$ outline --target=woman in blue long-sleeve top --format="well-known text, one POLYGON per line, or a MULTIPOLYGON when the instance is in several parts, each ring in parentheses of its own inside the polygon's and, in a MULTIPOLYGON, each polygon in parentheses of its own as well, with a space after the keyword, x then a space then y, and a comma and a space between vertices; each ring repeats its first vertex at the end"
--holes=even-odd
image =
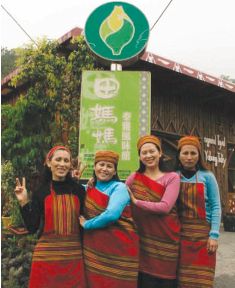
POLYGON ((84 251, 85 269, 88 283, 88 287, 101 288, 105 287, 120 288, 135 288, 137 285, 138 263, 138 238, 131 215, 130 205, 130 198, 125 184, 120 181, 117 174, 117 167, 119 155, 112 151, 99 151, 95 154, 94 173, 94 183, 93 187, 87 187, 86 197, 85 202, 84 217, 80 216, 80 223, 84 229, 84 251))
POLYGON ((181 224, 181 234, 180 253, 178 275, 178 288, 208 288, 213 287, 214 276, 216 260, 216 252, 218 245, 219 230, 221 218, 221 208, 218 184, 212 172, 207 169, 205 164, 202 159, 202 149, 198 138, 193 136, 185 136, 180 139, 178 145, 178 163, 177 168, 181 178, 181 183, 179 201, 179 213, 181 224))

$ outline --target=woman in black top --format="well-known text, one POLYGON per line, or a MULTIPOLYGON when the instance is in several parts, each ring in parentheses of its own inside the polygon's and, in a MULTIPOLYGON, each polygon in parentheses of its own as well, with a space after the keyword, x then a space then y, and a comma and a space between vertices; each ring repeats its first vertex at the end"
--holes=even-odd
POLYGON ((21 185, 19 179, 16 179, 16 187, 15 192, 21 208, 21 212, 26 226, 31 233, 35 233, 43 222, 42 234, 35 248, 33 256, 29 286, 31 288, 78 287, 82 288, 86 287, 81 244, 81 238, 79 226, 79 217, 82 211, 85 193, 83 186, 75 182, 70 176, 71 164, 71 154, 68 148, 61 146, 55 146, 48 152, 45 163, 45 173, 40 187, 30 201, 28 197, 24 177, 21 185))

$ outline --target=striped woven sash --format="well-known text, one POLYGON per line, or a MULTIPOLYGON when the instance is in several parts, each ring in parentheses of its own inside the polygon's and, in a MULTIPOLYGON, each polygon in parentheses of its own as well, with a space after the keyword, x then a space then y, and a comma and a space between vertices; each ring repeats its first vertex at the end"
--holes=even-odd
POLYGON ((58 235, 44 235, 39 239, 38 243, 35 248, 33 256, 33 261, 61 261, 78 260, 82 259, 82 252, 80 242, 78 241, 78 237, 77 235, 63 236, 58 237, 58 235))
POLYGON ((146 234, 141 236, 140 241, 140 245, 141 249, 144 254, 154 258, 159 259, 170 261, 176 261, 178 258, 178 251, 179 249, 178 244, 171 241, 164 240, 159 238, 160 237, 155 237, 152 235, 148 235, 146 234))
MULTIPOLYGON (((128 205, 124 210, 121 216, 117 221, 102 229, 90 230, 85 231, 84 238, 84 244, 83 251, 88 282, 91 287, 136 287, 137 283, 138 265, 139 265, 138 258, 138 237, 135 232, 135 229, 131 215, 131 211, 128 205)), ((108 205, 109 197, 96 189, 95 187, 90 190, 88 188, 85 204, 85 214, 87 218, 92 218, 102 213, 108 205)))
POLYGON ((182 224, 181 237, 186 240, 193 241, 207 241, 209 233, 210 228, 210 224, 205 220, 199 219, 193 219, 187 218, 189 219, 184 218, 182 224))
POLYGON ((179 262, 178 285, 179 288, 212 288, 213 286, 214 275, 216 258, 216 254, 208 254, 207 249, 207 243, 210 229, 210 225, 206 219, 204 192, 204 187, 203 183, 187 183, 181 182, 181 191, 179 199, 180 214, 182 223, 181 230, 181 249, 179 262))
POLYGON ((191 265, 182 265, 179 274, 180 282, 179 280, 180 286, 178 287, 183 288, 211 288, 213 287, 214 273, 214 268, 207 267, 203 267, 191 265))
POLYGON ((93 272, 113 278, 123 280, 132 281, 136 280, 138 263, 137 259, 133 257, 121 256, 99 252, 88 247, 84 247, 84 254, 86 261, 86 267, 89 271, 93 272))

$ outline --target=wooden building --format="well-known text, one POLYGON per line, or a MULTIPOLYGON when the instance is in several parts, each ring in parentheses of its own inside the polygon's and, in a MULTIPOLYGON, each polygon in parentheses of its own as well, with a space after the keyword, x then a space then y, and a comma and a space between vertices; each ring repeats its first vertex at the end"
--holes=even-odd
MULTIPOLYGON (((230 83, 164 58, 149 52, 145 52, 141 59, 132 66, 125 68, 125 70, 132 70, 151 71, 151 125, 152 133, 158 136, 162 139, 163 149, 167 157, 172 160, 175 157, 177 140, 183 135, 195 135, 200 137, 205 153, 204 157, 207 162, 216 175, 220 189, 223 214, 230 213, 235 215, 235 109, 235 84, 230 83)), ((27 88, 27 84, 23 84, 19 87, 13 88, 8 85, 11 78, 18 71, 14 71, 2 80, 2 103, 14 103, 17 96, 27 88)), ((71 49, 69 42, 71 38, 80 34, 82 30, 79 28, 75 28, 59 39, 60 46, 68 53, 71 49)))

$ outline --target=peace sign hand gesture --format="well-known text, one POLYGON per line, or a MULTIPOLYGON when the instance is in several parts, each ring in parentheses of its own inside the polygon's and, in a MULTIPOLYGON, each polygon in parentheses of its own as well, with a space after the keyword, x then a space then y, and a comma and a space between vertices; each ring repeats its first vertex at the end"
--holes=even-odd
POLYGON ((29 201, 26 188, 26 181, 24 176, 22 179, 22 186, 19 179, 20 178, 16 178, 16 187, 14 191, 17 198, 21 207, 22 207, 29 202, 29 201))
POLYGON ((83 173, 87 166, 86 164, 82 163, 79 157, 77 157, 73 162, 73 168, 71 172, 72 177, 76 179, 78 181, 79 181, 83 173))

